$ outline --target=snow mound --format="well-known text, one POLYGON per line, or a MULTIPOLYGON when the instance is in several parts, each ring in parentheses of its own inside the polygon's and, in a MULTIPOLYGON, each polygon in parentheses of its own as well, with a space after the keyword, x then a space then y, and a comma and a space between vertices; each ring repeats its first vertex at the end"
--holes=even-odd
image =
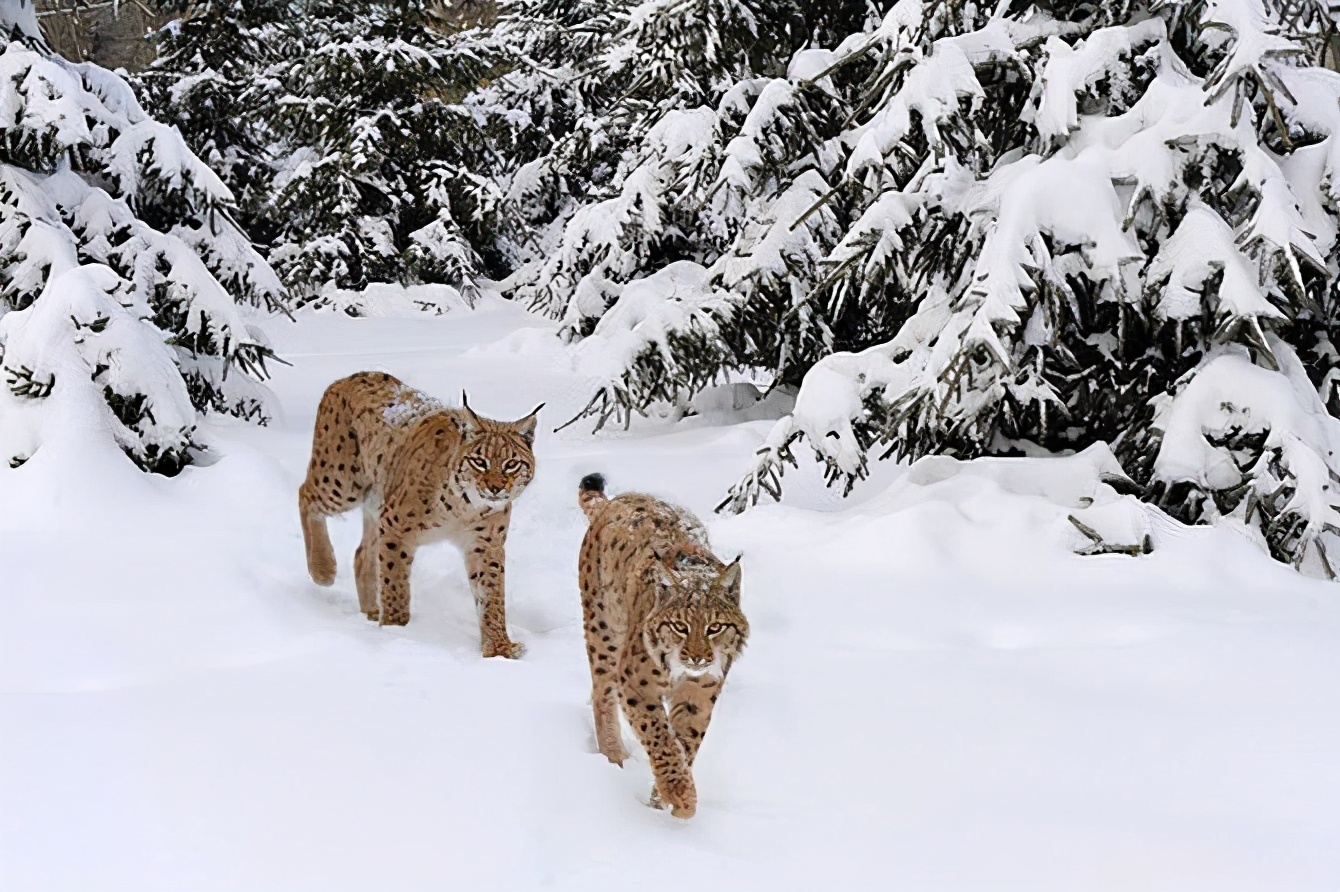
POLYGON ((423 314, 440 315, 469 308, 469 303, 459 290, 447 284, 420 284, 405 286, 392 284, 374 283, 361 290, 331 289, 313 305, 316 309, 340 311, 350 316, 385 318, 408 317, 423 314))
POLYGON ((1044 543, 1048 541, 1080 554, 1118 553, 1139 554, 1153 550, 1152 514, 1156 511, 1130 494, 1134 486, 1107 445, 1099 443, 1071 456, 1012 458, 982 458, 966 461, 944 456, 928 456, 914 463, 883 499, 874 500, 867 510, 881 512, 894 506, 942 502, 964 509, 967 504, 998 503, 999 511, 1014 500, 1031 519, 1044 543))

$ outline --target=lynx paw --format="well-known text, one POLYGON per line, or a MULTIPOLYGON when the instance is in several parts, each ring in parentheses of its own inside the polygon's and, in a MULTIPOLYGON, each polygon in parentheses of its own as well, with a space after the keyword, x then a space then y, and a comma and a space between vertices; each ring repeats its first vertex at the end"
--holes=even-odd
POLYGON ((609 747, 602 747, 600 751, 606 757, 608 761, 617 766, 621 767, 628 756, 626 749, 621 745, 609 747))
POLYGON ((692 818, 696 812, 696 791, 691 781, 675 780, 667 782, 664 797, 658 786, 653 788, 649 803, 653 808, 663 809, 668 804, 674 817, 685 819, 692 818))
POLYGON ((485 641, 482 645, 481 651, 484 658, 499 656, 509 659, 516 659, 521 657, 525 649, 523 645, 506 639, 500 641, 485 641))
POLYGON ((410 619, 410 615, 407 611, 403 612, 390 613, 382 611, 379 618, 380 625, 385 626, 391 625, 398 626, 403 626, 407 625, 410 619))
POLYGON ((310 576, 316 584, 326 587, 332 586, 336 578, 337 569, 333 555, 326 559, 319 555, 313 557, 308 566, 310 576))

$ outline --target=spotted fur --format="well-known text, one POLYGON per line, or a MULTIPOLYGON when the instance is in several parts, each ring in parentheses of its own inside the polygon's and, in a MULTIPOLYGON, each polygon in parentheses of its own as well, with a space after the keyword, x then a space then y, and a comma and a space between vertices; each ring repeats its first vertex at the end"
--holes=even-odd
POLYGON ((727 675, 746 642, 750 626, 740 608, 741 571, 738 560, 726 565, 712 554, 705 529, 693 514, 648 495, 632 493, 606 499, 603 478, 592 474, 580 482, 579 501, 590 522, 578 560, 588 658, 592 677, 592 704, 598 749, 612 762, 621 765, 627 756, 617 720, 620 707, 646 750, 655 779, 652 805, 668 804, 676 817, 689 818, 695 813, 697 797, 691 769, 727 675))
POLYGON ((330 384, 319 405, 308 474, 299 491, 299 506, 309 571, 316 583, 329 586, 335 580, 336 564, 325 518, 363 506, 363 538, 353 557, 359 604, 366 617, 383 625, 405 625, 410 619, 409 577, 417 547, 444 538, 461 547, 480 618, 482 655, 516 658, 523 648, 509 638, 506 627, 504 592, 505 544, 513 501, 532 479, 535 463, 532 448, 538 409, 516 422, 502 422, 481 418, 468 407, 449 408, 385 373, 361 372, 330 384))

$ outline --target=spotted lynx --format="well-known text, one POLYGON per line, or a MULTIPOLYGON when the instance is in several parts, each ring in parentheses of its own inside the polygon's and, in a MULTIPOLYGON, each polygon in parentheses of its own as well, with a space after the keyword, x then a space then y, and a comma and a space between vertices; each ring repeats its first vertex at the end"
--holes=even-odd
POLYGON ((606 499, 603 476, 593 474, 581 480, 578 499, 590 523, 578 558, 587 650, 592 676, 592 703, 598 749, 612 762, 621 765, 628 754, 622 744, 617 712, 620 707, 646 750, 655 779, 652 806, 668 804, 676 817, 689 818, 695 813, 697 797, 691 769, 729 669, 745 645, 750 627, 739 607, 741 572, 738 560, 725 565, 711 553, 705 529, 692 514, 647 495, 632 493, 606 499))
POLYGON ((532 479, 535 465, 532 449, 538 408, 515 423, 482 419, 468 407, 449 408, 387 374, 362 371, 329 385, 319 405, 308 474, 299 491, 299 507, 309 572, 317 584, 332 585, 337 565, 326 527, 326 517, 363 506, 363 538, 354 555, 355 580, 360 606, 367 617, 384 625, 405 625, 410 619, 410 571, 417 547, 444 538, 461 547, 480 618, 482 655, 518 658, 523 648, 508 638, 504 598, 504 551, 512 503, 532 479))

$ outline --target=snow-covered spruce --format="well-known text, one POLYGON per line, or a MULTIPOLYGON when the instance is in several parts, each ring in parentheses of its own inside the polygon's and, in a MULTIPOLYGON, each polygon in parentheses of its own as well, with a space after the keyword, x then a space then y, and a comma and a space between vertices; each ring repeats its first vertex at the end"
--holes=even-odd
POLYGON ((831 35, 863 21, 869 10, 864 2, 814 4, 760 0, 651 0, 641 3, 587 2, 562 11, 541 0, 507 3, 496 34, 521 50, 512 57, 512 70, 479 95, 495 105, 515 108, 535 124, 520 145, 517 168, 508 178, 509 198, 536 258, 511 280, 515 296, 564 320, 571 336, 586 336, 626 283, 675 261, 713 262, 732 242, 745 222, 739 191, 775 172, 758 170, 769 163, 788 164, 795 149, 814 141, 814 122, 830 122, 834 104, 821 91, 758 93, 769 82, 756 74, 782 75, 792 51, 814 34, 831 35), (739 180, 719 182, 716 175, 728 160, 739 180), (574 36, 570 47, 545 36, 554 33, 574 36), (755 102, 768 109, 750 117, 755 102))
POLYGON ((73 64, 50 53, 40 36, 32 7, 22 0, 0 1, 0 25, 11 39, 0 50, 0 258, 0 443, 0 456, 13 467, 29 459, 43 443, 65 437, 106 437, 144 469, 170 474, 190 462, 199 411, 213 410, 263 420, 265 391, 257 382, 271 353, 259 331, 249 324, 239 303, 276 311, 283 301, 281 283, 228 216, 231 195, 215 175, 188 150, 178 132, 147 117, 123 79, 92 64, 73 64))
POLYGON ((278 141, 270 114, 280 96, 278 79, 267 74, 282 58, 291 41, 286 39, 293 8, 280 0, 206 0, 189 6, 189 14, 170 22, 155 35, 159 58, 129 79, 144 107, 159 120, 176 126, 195 153, 217 174, 234 196, 238 222, 257 243, 269 244, 276 231, 268 211, 274 174, 272 151, 278 141))
POLYGON ((1008 454, 1033 445, 1060 451, 1108 441, 1146 495, 1186 521, 1230 519, 1256 529, 1273 554, 1311 572, 1330 573, 1325 549, 1340 529, 1337 322, 1337 209, 1340 199, 1340 75, 1315 66, 1324 19, 1301 0, 983 4, 903 0, 829 49, 802 49, 783 74, 755 70, 700 104, 665 110, 627 152, 611 187, 574 207, 551 255, 517 280, 567 324, 603 383, 586 411, 602 422, 666 398, 681 403, 706 384, 737 373, 798 387, 795 412, 778 423, 752 470, 723 504, 737 510, 780 488, 780 476, 802 439, 826 466, 830 482, 849 484, 866 474, 870 453, 899 456, 1008 454), (698 264, 696 274, 652 275, 672 262, 698 264))
POLYGON ((297 301, 333 302, 335 292, 380 282, 447 283, 472 297, 478 276, 503 272, 513 253, 496 222, 498 196, 487 131, 499 123, 484 104, 458 102, 492 70, 488 52, 473 31, 447 37, 428 28, 420 4, 309 3, 298 8, 265 0, 211 0, 194 6, 185 19, 164 30, 158 61, 137 79, 146 106, 160 119, 178 124, 194 149, 219 164, 226 183, 243 198, 244 221, 297 301))

